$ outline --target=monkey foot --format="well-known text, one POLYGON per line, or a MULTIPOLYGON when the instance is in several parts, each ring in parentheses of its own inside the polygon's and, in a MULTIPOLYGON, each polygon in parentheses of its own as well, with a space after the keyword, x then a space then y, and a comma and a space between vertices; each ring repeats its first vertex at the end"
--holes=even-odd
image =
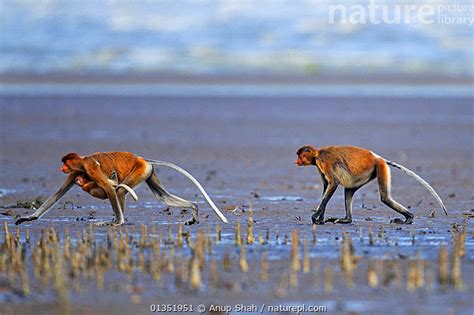
POLYGON ((397 224, 411 224, 413 223, 413 219, 411 218, 406 218, 406 220, 404 221, 398 218, 396 218, 392 220, 391 219, 390 223, 397 224))
POLYGON ((330 222, 334 223, 347 224, 352 223, 352 219, 344 218, 330 217, 325 220, 325 222, 330 222))
POLYGON ((312 216, 312 223, 318 225, 323 225, 325 222, 323 218, 318 218, 314 216, 312 216))
POLYGON ((27 222, 39 219, 36 217, 21 217, 19 218, 15 221, 15 225, 18 225, 24 223, 22 222, 27 222))
POLYGON ((119 223, 115 221, 106 221, 102 222, 97 222, 93 224, 96 226, 119 226, 123 224, 123 222, 121 223, 119 223))
POLYGON ((193 218, 185 222, 185 225, 189 225, 198 224, 199 222, 197 219, 193 218))

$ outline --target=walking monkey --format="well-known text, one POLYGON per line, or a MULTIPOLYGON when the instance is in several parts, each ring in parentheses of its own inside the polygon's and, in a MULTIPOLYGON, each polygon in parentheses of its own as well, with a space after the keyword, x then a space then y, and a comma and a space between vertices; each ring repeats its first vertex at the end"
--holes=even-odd
POLYGON ((118 226, 124 224, 125 197, 128 191, 134 195, 133 188, 144 181, 151 190, 156 198, 169 206, 188 208, 192 208, 192 219, 186 222, 187 225, 198 223, 198 208, 197 203, 189 201, 171 194, 164 189, 154 171, 154 165, 170 167, 189 178, 201 192, 211 207, 223 222, 228 223, 228 221, 215 205, 202 186, 193 176, 183 169, 171 163, 143 158, 128 152, 101 152, 86 156, 80 156, 76 153, 69 153, 62 158, 63 165, 60 170, 64 173, 69 174, 66 180, 56 193, 52 195, 32 214, 26 217, 22 217, 17 220, 16 225, 28 221, 37 220, 47 212, 55 203, 59 201, 74 184, 81 186, 83 190, 100 199, 109 199, 116 218, 111 222, 97 222, 99 226, 109 225, 118 226))
POLYGON ((405 222, 397 218, 392 222, 400 224, 412 224, 414 216, 403 206, 394 200, 391 196, 391 179, 389 166, 397 168, 406 174, 414 178, 426 188, 435 198, 443 209, 446 215, 448 214, 446 208, 441 199, 431 186, 419 176, 412 171, 403 166, 385 159, 369 150, 352 146, 331 146, 316 148, 308 145, 302 147, 297 150, 297 158, 295 162, 298 166, 316 166, 319 172, 323 186, 323 191, 322 200, 312 217, 313 224, 325 224, 323 222, 348 223, 352 223, 352 199, 354 194, 358 189, 377 177, 381 201, 385 204, 405 217, 405 222), (329 218, 324 222, 324 213, 328 202, 336 190, 339 184, 345 188, 345 212, 346 214, 344 218, 329 218))

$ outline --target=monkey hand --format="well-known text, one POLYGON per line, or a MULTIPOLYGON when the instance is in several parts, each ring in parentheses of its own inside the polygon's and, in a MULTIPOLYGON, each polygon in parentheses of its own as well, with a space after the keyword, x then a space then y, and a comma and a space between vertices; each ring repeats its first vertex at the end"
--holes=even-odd
POLYGON ((24 222, 26 222, 36 220, 39 218, 35 216, 29 216, 27 217, 20 217, 20 218, 16 220, 15 224, 18 225, 24 222))

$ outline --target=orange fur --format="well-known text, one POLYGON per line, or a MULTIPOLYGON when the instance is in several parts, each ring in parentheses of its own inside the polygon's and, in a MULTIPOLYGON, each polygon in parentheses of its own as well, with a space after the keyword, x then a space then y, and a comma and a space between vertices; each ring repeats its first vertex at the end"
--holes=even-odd
POLYGON ((341 182, 341 180, 344 181, 343 177, 347 175, 357 177, 365 174, 374 170, 375 164, 375 158, 371 151, 362 148, 351 146, 331 146, 316 148, 310 146, 306 146, 299 150, 298 159, 294 162, 300 166, 316 165, 321 172, 327 179, 331 180, 334 178, 341 182), (307 152, 303 152, 305 148, 310 150, 307 152))
MULTIPOLYGON (((76 175, 75 179, 75 183, 81 187, 86 192, 99 199, 108 199, 106 188, 111 185, 104 180, 103 174, 110 174, 114 171, 117 176, 118 182, 122 182, 127 179, 128 186, 133 187, 137 185, 147 177, 148 164, 143 158, 137 157, 131 153, 125 152, 107 152, 103 153, 96 153, 90 156, 82 157, 75 153, 70 153, 62 158, 63 165, 60 170, 64 173, 76 175)), ((108 175, 104 177, 108 178, 108 175)))
POLYGON ((75 181, 76 184, 81 187, 84 191, 88 193, 94 197, 101 199, 107 199, 107 195, 105 191, 97 185, 97 183, 88 179, 86 174, 85 173, 81 173, 76 176, 75 181))
POLYGON ((297 158, 295 162, 298 166, 308 166, 312 165, 316 166, 323 182, 323 198, 316 212, 312 217, 313 223, 321 224, 324 223, 324 214, 326 205, 339 185, 345 187, 346 211, 346 217, 342 219, 334 218, 328 220, 333 222, 348 223, 352 222, 352 198, 357 189, 368 183, 376 177, 378 177, 378 181, 381 200, 390 207, 406 217, 405 223, 411 223, 413 215, 407 211, 404 207, 393 200, 390 194, 390 171, 385 160, 366 149, 353 146, 329 146, 317 148, 308 145, 302 147, 297 150, 297 158))

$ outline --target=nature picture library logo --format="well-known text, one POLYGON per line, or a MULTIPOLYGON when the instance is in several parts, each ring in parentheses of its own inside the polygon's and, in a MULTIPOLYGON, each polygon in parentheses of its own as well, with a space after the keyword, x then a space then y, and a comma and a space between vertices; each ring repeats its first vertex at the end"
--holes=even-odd
POLYGON ((442 24, 446 25, 455 24, 472 26, 474 23, 474 1, 470 0, 466 1, 442 1, 438 0, 426 1, 397 1, 375 0, 369 0, 364 3, 360 1, 344 1, 344 3, 338 2, 333 3, 328 6, 328 20, 329 24, 334 24, 338 23, 345 24, 442 24))

